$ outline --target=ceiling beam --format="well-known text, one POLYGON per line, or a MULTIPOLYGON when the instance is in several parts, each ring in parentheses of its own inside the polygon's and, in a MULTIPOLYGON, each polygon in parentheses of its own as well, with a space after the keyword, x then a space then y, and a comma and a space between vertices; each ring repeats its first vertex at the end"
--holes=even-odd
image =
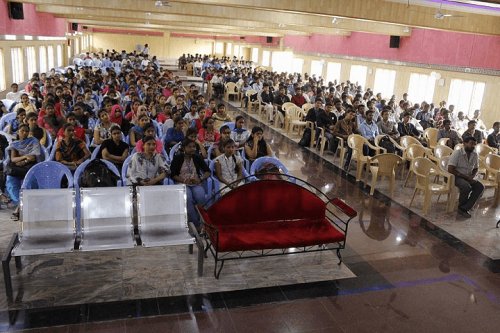
POLYGON ((173 3, 173 7, 154 7, 154 1, 145 1, 123 0, 119 2, 115 1, 77 0, 66 1, 60 0, 21 0, 29 3, 44 4, 39 7, 40 11, 56 13, 61 11, 61 7, 68 7, 73 14, 80 12, 88 14, 109 10, 116 15, 123 15, 119 12, 128 12, 125 16, 130 15, 141 17, 151 12, 151 16, 159 15, 168 18, 190 21, 208 20, 213 21, 229 20, 230 25, 245 27, 267 25, 273 25, 278 28, 285 26, 281 33, 286 35, 289 26, 295 27, 308 27, 305 31, 314 33, 314 28, 318 27, 324 33, 324 28, 329 29, 352 31, 358 31, 390 35, 409 36, 411 31, 405 26, 388 23, 371 22, 346 18, 339 20, 333 25, 331 16, 276 11, 251 8, 242 8, 207 5, 195 3, 173 3))

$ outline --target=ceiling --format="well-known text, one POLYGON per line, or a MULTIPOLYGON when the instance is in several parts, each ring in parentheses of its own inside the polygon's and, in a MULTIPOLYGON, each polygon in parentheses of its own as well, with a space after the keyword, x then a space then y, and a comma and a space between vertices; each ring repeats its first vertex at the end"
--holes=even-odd
POLYGON ((130 29, 137 30, 141 29, 224 36, 224 35, 241 36, 255 35, 260 36, 309 35, 315 33, 339 35, 348 35, 354 31, 403 36, 411 35, 411 27, 418 27, 492 35, 500 35, 500 0, 481 1, 417 0, 305 0, 298 1, 282 0, 175 0, 171 1, 139 0, 21 0, 21 2, 36 4, 36 11, 51 13, 72 22, 80 23, 92 27, 130 29))

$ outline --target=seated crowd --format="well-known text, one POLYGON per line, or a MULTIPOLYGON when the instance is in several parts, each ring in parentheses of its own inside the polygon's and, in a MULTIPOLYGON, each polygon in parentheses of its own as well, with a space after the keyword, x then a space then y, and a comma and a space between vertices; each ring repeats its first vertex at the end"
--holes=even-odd
MULTIPOLYGON (((287 115, 282 106, 288 102, 300 107, 309 106, 303 113, 303 120, 313 122, 316 128, 316 135, 322 127, 330 152, 336 153, 340 138, 346 141, 350 134, 360 134, 372 145, 378 145, 390 153, 402 154, 399 139, 404 136, 411 136, 427 147, 426 128, 436 128, 438 141, 456 150, 450 160, 448 171, 456 176, 456 186, 460 189, 459 212, 466 217, 470 217, 469 212, 483 191, 481 183, 474 179, 477 174, 479 166, 469 155, 478 155, 474 150, 475 144, 486 144, 497 152, 500 150, 500 122, 495 122, 489 132, 480 116, 480 110, 476 110, 470 117, 443 101, 437 104, 430 101, 410 102, 408 94, 404 93, 399 103, 394 95, 385 100, 381 95, 351 82, 326 82, 320 77, 305 75, 272 72, 239 65, 237 58, 232 61, 227 58, 218 59, 214 57, 197 55, 193 57, 189 55, 181 59, 188 61, 201 62, 201 77, 211 86, 214 96, 221 96, 228 82, 235 83, 246 107, 247 103, 257 101, 268 116, 269 123, 284 126, 287 115), (467 159, 458 159, 459 154, 467 156, 467 159), (247 96, 246 91, 252 91, 251 96, 247 96), (463 160, 467 161, 466 166, 457 164, 463 164, 463 160), (376 138, 383 138, 375 142, 376 138)), ((352 152, 351 147, 347 147, 344 169, 348 169, 352 152)), ((376 152, 365 145, 366 154, 373 156, 376 152)), ((246 151, 248 157, 252 156, 250 151, 246 151)))
POLYGON ((215 172, 224 187, 241 178, 242 155, 246 153, 250 161, 262 156, 273 155, 262 136, 263 130, 257 127, 251 132, 244 128, 244 119, 240 116, 233 120, 228 114, 225 106, 212 98, 206 104, 204 95, 199 93, 195 84, 187 87, 170 71, 164 69, 152 62, 145 63, 146 55, 113 51, 98 55, 88 54, 84 57, 96 61, 92 66, 70 67, 64 72, 52 70, 48 73, 35 74, 21 93, 17 84, 12 85, 7 97, 11 98, 15 105, 7 110, 2 103, 0 108, 6 115, 12 113, 13 117, 6 124, 0 142, 3 153, 8 144, 7 138, 12 141, 5 172, 6 176, 4 201, 10 201, 17 206, 12 218, 19 218, 19 193, 24 176, 34 164, 45 159, 44 152, 53 156, 53 160, 62 163, 73 172, 94 153, 96 157, 112 162, 120 171, 128 158, 126 185, 139 185, 143 186, 162 184, 167 176, 177 183, 187 184, 189 220, 199 225, 199 218, 194 206, 205 201, 204 182, 211 174, 207 161, 215 159, 215 172), (119 61, 121 66, 98 67, 100 59, 119 61))

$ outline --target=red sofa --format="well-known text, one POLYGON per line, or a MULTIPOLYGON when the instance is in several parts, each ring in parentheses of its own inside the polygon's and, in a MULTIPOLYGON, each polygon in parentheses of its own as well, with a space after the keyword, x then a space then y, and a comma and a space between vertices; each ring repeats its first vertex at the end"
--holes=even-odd
POLYGON ((226 260, 265 256, 269 255, 286 254, 327 250, 337 250, 337 255, 342 263, 340 252, 345 246, 348 222, 358 214, 340 199, 329 200, 325 195, 318 191, 319 196, 308 189, 286 180, 262 180, 249 183, 230 191, 208 207, 197 207, 202 218, 205 230, 205 238, 207 243, 205 251, 210 250, 215 260, 215 267, 214 274, 217 279, 226 260), (293 252, 286 251, 289 248, 294 248, 293 252), (271 251, 279 248, 282 251, 271 251), (220 261, 220 268, 216 269, 220 261))

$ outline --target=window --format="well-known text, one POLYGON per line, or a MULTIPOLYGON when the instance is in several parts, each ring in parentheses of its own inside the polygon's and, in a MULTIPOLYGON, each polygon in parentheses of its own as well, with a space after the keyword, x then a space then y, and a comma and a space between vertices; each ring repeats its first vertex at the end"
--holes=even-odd
POLYGON ((251 61, 255 63, 258 63, 259 59, 259 49, 257 48, 252 48, 251 55, 251 61))
POLYGON ((57 59, 57 66, 59 67, 63 66, 63 60, 62 51, 62 47, 61 45, 57 45, 56 47, 57 59))
POLYGON ((292 52, 286 52, 276 51, 272 53, 272 65, 273 71, 275 71, 279 73, 284 72, 289 72, 292 70, 293 54, 292 52))
POLYGON ((12 79, 14 83, 20 83, 24 81, 24 71, 23 56, 22 49, 20 48, 11 48, 12 68, 12 79))
POLYGON ((317 79, 321 76, 324 74, 322 74, 323 70, 324 62, 323 60, 312 60, 311 63, 311 76, 314 75, 315 75, 317 79))
POLYGON ((269 66, 270 64, 270 55, 271 55, 270 51, 263 51, 262 67, 263 66, 269 66))
POLYGON ((381 93, 382 97, 383 98, 387 99, 391 98, 394 92, 394 89, 396 73, 396 70, 380 69, 377 68, 375 72, 374 90, 374 94, 381 93))
POLYGON ((41 73, 47 72, 47 54, 46 47, 44 46, 40 46, 39 49, 40 68, 40 70, 41 73))
POLYGON ((240 56, 240 47, 238 45, 234 45, 233 51, 233 55, 237 57, 238 59, 240 56))
POLYGON ((424 101, 430 103, 433 101, 436 79, 433 75, 428 75, 415 73, 411 73, 409 83, 408 91, 409 99, 416 103, 420 103, 424 101))
POLYGON ((340 82, 341 64, 341 63, 328 62, 327 65, 327 71, 326 80, 329 82, 333 82, 336 80, 338 84, 340 82))
POLYGON ((36 56, 35 47, 28 47, 25 49, 27 64, 28 74, 28 78, 32 78, 33 73, 37 72, 37 63, 36 56))
POLYGON ((48 53, 48 68, 51 69, 55 67, 54 56, 54 50, 53 46, 49 45, 47 49, 48 53))
POLYGON ((350 71, 349 81, 358 85, 360 85, 364 88, 365 88, 367 72, 367 68, 366 66, 356 65, 352 65, 350 71))
POLYGON ((0 91, 2 91, 6 89, 5 75, 4 62, 4 56, 3 51, 4 50, 0 49, 0 91))
POLYGON ((449 94, 448 99, 448 105, 455 105, 455 110, 459 111, 463 111, 465 115, 469 116, 473 116, 474 111, 481 108, 485 85, 485 83, 481 82, 476 82, 456 79, 452 79, 451 81, 449 94))
POLYGON ((67 59, 70 59, 72 56, 72 48, 71 46, 67 46, 67 59))
POLYGON ((231 56, 231 55, 233 51, 233 47, 232 43, 226 43, 225 57, 226 56, 231 56))
POLYGON ((221 42, 216 42, 215 45, 215 53, 218 54, 222 54, 224 49, 224 44, 221 42))
POLYGON ((293 58, 292 63, 292 72, 301 74, 303 73, 303 69, 304 59, 300 58, 293 58))

